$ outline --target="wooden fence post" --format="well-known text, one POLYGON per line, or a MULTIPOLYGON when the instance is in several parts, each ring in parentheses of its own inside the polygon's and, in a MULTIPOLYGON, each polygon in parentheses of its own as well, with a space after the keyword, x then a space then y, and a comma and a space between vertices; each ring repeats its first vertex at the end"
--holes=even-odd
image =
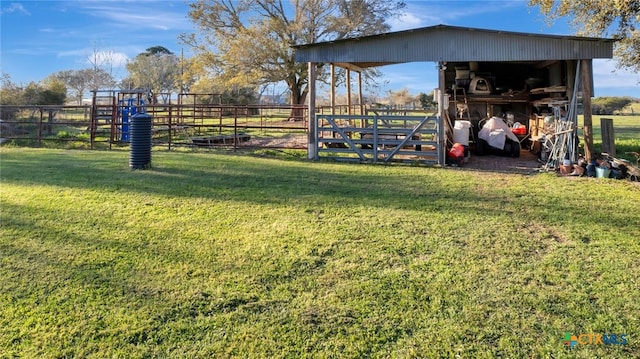
POLYGON ((172 138, 172 110, 173 106, 169 105, 168 108, 168 148, 169 152, 171 150, 172 138))
POLYGON ((613 119, 605 118, 600 119, 602 142, 602 152, 607 153, 612 156, 616 156, 615 139, 613 123, 613 119))
POLYGON ((42 141, 43 121, 43 109, 41 106, 39 109, 39 118, 37 136, 37 141, 38 147, 42 146, 42 141))
POLYGON ((583 132, 585 141, 584 145, 585 157, 586 161, 589 162, 594 159, 593 129, 592 112, 592 104, 591 99, 593 94, 592 81, 593 81, 592 74, 592 60, 588 59, 580 60, 580 82, 582 89, 583 113, 583 132))

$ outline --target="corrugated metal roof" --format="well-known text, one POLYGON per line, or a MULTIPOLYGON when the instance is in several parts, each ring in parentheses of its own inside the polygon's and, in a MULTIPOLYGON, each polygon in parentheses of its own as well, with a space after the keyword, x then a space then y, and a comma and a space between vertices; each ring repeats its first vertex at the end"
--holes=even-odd
POLYGON ((363 37, 295 46, 297 62, 337 63, 335 62, 352 63, 362 68, 397 63, 431 61, 448 61, 452 62, 465 61, 525 61, 570 60, 602 58, 612 58, 614 39, 524 33, 439 25, 435 26, 363 37))

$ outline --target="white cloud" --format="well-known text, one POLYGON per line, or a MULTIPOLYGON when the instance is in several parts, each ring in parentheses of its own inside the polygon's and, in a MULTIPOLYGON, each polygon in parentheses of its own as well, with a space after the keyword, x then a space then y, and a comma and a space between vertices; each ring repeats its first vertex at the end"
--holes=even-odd
POLYGON ((85 67, 92 66, 94 62, 99 65, 110 65, 115 68, 124 68, 130 58, 125 53, 111 50, 96 50, 92 48, 83 48, 79 49, 75 49, 66 51, 59 51, 57 54, 58 57, 73 57, 75 62, 85 67))
POLYGON ((83 57, 88 54, 88 53, 87 49, 73 49, 75 50, 59 51, 57 54, 58 57, 70 57, 83 56, 83 57))
POLYGON ((394 18, 388 21, 388 22, 391 27, 391 31, 398 31, 417 28, 425 26, 423 20, 419 17, 409 12, 405 12, 398 17, 399 18, 394 18))
POLYGON ((83 7, 83 11, 94 17, 107 20, 112 26, 131 29, 138 29, 145 28, 162 30, 181 29, 191 29, 192 25, 187 19, 183 12, 172 12, 163 9, 170 9, 171 7, 164 6, 163 2, 138 2, 130 3, 123 7, 120 2, 86 2, 78 3, 83 7))
POLYGON ((620 69, 616 68, 616 63, 614 60, 606 59, 593 59, 593 73, 595 86, 603 88, 630 87, 636 86, 638 89, 638 95, 640 95, 640 73, 635 73, 627 69, 620 69))
POLYGON ((99 64, 105 63, 109 63, 116 67, 124 67, 129 60, 129 57, 125 54, 120 52, 110 51, 99 51, 91 55, 91 62, 88 58, 86 64, 91 64, 92 60, 99 64))
POLYGON ((627 69, 617 69, 615 60, 605 59, 593 59, 594 92, 594 96, 598 97, 605 96, 628 96, 636 98, 640 98, 640 73, 635 73, 627 69))
POLYGON ((31 15, 31 13, 25 9, 23 5, 19 3, 11 3, 8 7, 4 7, 0 10, 0 14, 11 13, 20 13, 26 15, 31 15))

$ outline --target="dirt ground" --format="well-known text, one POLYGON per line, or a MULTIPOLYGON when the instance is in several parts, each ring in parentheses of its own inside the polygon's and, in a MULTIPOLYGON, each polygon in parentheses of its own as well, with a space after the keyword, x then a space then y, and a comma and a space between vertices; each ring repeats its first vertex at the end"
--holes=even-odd
MULTIPOLYGON (((542 165, 537 159, 537 155, 527 150, 521 150, 520 157, 516 158, 512 157, 489 155, 481 156, 477 156, 472 153, 467 162, 463 164, 462 168, 475 170, 497 172, 521 173, 528 174, 537 173, 542 165)), ((247 142, 243 142, 240 146, 270 148, 293 148, 302 149, 306 148, 307 142, 306 135, 286 135, 286 136, 274 138, 253 138, 247 142)))
POLYGON ((483 171, 500 172, 516 173, 531 174, 539 172, 542 165, 542 163, 538 161, 537 155, 527 150, 521 150, 519 158, 512 157, 491 155, 477 156, 472 153, 468 161, 463 164, 463 168, 483 171))
POLYGON ((301 149, 305 149, 307 145, 307 135, 299 135, 291 134, 280 137, 252 137, 249 141, 241 143, 241 146, 251 147, 268 148, 280 148, 301 149))
MULTIPOLYGON (((538 155, 526 149, 522 149, 519 157, 500 156, 492 155, 476 156, 472 151, 470 156, 460 169, 469 170, 503 173, 516 173, 528 175, 535 174, 546 171, 542 169, 543 163, 538 160, 538 155)), ((275 138, 253 138, 249 141, 241 143, 240 147, 280 148, 301 149, 306 149, 307 143, 307 137, 303 134, 293 134, 275 138)), ((569 176, 565 176, 570 179, 580 178, 579 177, 569 176)), ((640 182, 634 182, 634 185, 640 186, 640 182)))

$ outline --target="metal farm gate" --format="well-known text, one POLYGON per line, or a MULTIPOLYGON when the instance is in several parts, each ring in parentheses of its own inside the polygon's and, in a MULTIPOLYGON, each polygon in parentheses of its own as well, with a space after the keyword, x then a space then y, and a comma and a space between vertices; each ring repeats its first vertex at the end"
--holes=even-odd
POLYGON ((316 126, 315 147, 318 153, 316 157, 331 158, 338 160, 352 160, 364 162, 387 162, 391 161, 410 162, 419 161, 434 164, 439 162, 441 146, 438 146, 439 131, 438 124, 438 117, 434 116, 359 115, 332 115, 316 114, 316 126))

